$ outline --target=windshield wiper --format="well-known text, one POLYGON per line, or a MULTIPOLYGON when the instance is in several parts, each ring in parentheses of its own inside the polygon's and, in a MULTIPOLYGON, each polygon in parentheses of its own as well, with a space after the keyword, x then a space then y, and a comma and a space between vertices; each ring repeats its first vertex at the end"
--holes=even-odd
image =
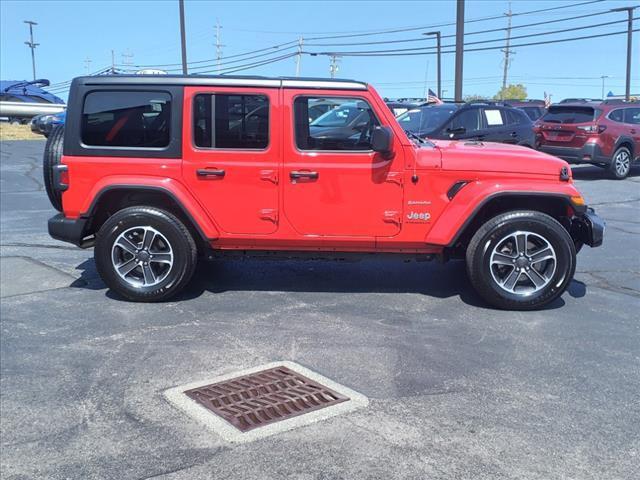
POLYGON ((420 143, 426 143, 426 142, 423 138, 416 134, 408 130, 404 130, 407 135, 411 138, 412 138, 416 140, 420 143))

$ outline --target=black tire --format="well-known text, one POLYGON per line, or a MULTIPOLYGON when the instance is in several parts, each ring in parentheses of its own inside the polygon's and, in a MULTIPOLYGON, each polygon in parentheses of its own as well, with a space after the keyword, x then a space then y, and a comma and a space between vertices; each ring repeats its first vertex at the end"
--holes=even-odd
POLYGON ((62 211, 62 193, 54 188, 53 183, 53 168, 60 164, 63 152, 64 126, 56 126, 47 139, 45 146, 43 158, 43 172, 44 182, 47 194, 52 205, 57 211, 62 211))
MULTIPOLYGON (((195 270, 197 259, 197 247, 191 234, 182 222, 171 213, 154 207, 139 206, 122 209, 106 220, 98 232, 94 252, 94 256, 98 272, 108 287, 128 300, 140 302, 152 302, 165 300, 180 292, 190 280, 195 270), (134 286, 131 282, 136 281, 138 277, 143 277, 143 266, 135 267, 130 274, 129 280, 125 280, 116 270, 112 256, 114 249, 114 244, 122 234, 133 230, 133 236, 137 233, 136 228, 150 228, 158 232, 161 245, 168 245, 173 254, 172 263, 164 273, 156 276, 166 275, 158 284, 146 286, 146 278, 143 285, 134 286)), ((133 260, 140 260, 132 254, 133 260)))
POLYGON ((617 148, 612 157, 609 167, 609 174, 615 179, 621 180, 627 177, 630 172, 633 159, 630 150, 626 146, 622 146, 617 148), (626 158, 626 161, 622 160, 626 158))
MULTIPOLYGON (((576 266, 576 250, 572 239, 564 227, 552 217, 538 211, 513 211, 496 216, 481 226, 472 238, 466 251, 467 271, 470 281, 478 293, 490 304, 501 309, 518 310, 533 310, 538 309, 558 298, 566 289, 573 277, 576 266), (546 284, 536 291, 525 291, 536 288, 529 274, 534 265, 527 262, 528 253, 520 264, 516 254, 514 265, 492 266, 491 261, 495 248, 505 244, 505 239, 516 232, 529 232, 535 234, 525 237, 540 242, 545 241, 551 246, 556 259, 534 264, 536 268, 545 267, 546 284), (516 272, 516 285, 523 284, 519 291, 508 292, 499 282, 500 278, 495 278, 504 271, 507 278, 510 272, 516 272), (518 265, 522 273, 518 273, 518 265)), ((523 249, 528 252, 529 247, 523 249)))

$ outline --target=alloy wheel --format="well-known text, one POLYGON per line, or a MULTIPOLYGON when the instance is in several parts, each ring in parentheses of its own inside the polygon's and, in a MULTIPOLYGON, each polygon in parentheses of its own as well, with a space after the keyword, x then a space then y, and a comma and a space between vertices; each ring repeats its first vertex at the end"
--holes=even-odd
POLYGON ((541 235, 527 231, 518 231, 509 234, 502 238, 493 249, 490 259, 490 268, 493 279, 499 288, 511 294, 522 296, 528 296, 546 287, 552 279, 556 270, 557 260, 555 251, 551 244, 541 235))
POLYGON ((173 249, 165 236, 157 230, 150 226, 137 226, 128 229, 119 235, 112 246, 111 257, 113 267, 119 276, 130 285, 136 288, 149 287, 157 285, 163 281, 171 271, 174 260, 173 249))

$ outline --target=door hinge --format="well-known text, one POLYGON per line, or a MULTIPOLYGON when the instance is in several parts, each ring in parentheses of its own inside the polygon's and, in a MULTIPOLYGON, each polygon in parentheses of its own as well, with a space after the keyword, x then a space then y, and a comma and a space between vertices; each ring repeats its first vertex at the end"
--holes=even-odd
POLYGON ((259 213, 260 218, 263 220, 270 221, 277 224, 278 222, 278 210, 276 209, 261 209, 259 213))
POLYGON ((388 182, 392 183, 396 183, 397 185, 402 186, 403 184, 403 172, 389 172, 387 176, 385 181, 388 182))
POLYGON ((278 174, 276 170, 261 170, 260 172, 260 176, 261 180, 264 180, 269 181, 275 184, 278 184, 278 174))
POLYGON ((393 223, 399 225, 401 225, 401 216, 399 212, 397 211, 385 211, 383 217, 383 221, 387 223, 393 223))

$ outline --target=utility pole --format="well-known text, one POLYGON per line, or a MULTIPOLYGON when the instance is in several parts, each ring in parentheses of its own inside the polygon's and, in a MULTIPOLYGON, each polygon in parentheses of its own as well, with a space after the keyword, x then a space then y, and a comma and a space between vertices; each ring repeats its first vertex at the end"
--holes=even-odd
POLYGON ((504 100, 504 93, 507 86, 507 81, 508 71, 510 64, 510 58, 511 52, 510 48, 511 30, 512 11, 511 10, 511 2, 509 2, 509 11, 505 14, 508 19, 507 31, 506 42, 506 48, 501 50, 504 54, 504 58, 503 63, 504 63, 503 76, 502 88, 501 93, 501 99, 504 100))
POLYGON ((636 6, 631 7, 623 7, 610 10, 613 12, 619 12, 626 11, 628 15, 627 47, 626 75, 626 79, 625 96, 626 101, 630 101, 631 70, 632 48, 633 17, 633 9, 639 8, 636 6))
POLYGON ((339 61, 340 61, 338 56, 334 54, 333 54, 329 57, 331 57, 330 64, 330 74, 331 78, 335 78, 335 76, 339 69, 339 61))
POLYGON ((300 76, 301 62, 303 43, 303 38, 301 35, 298 40, 298 52, 296 56, 296 77, 300 76))
POLYGON ((30 37, 30 41, 24 43, 31 49, 32 67, 33 80, 36 80, 35 53, 35 49, 40 43, 34 43, 33 34, 33 26, 38 25, 36 22, 28 20, 23 22, 29 25, 30 37))
POLYGON ((123 64, 126 65, 132 65, 133 62, 132 61, 133 55, 127 48, 126 53, 121 54, 123 64))
POLYGON ((455 60, 455 101, 460 102, 462 101, 463 82, 463 66, 464 44, 464 14, 465 0, 457 0, 456 25, 456 37, 455 60))
POLYGON ((425 33, 422 35, 431 36, 436 36, 437 54, 437 94, 438 98, 442 98, 441 81, 441 33, 442 32, 438 31, 431 32, 425 33))
POLYGON ((115 54, 113 48, 111 51, 111 73, 112 75, 115 74, 115 54))
POLYGON ((179 0, 179 12, 181 43, 182 69, 183 74, 186 75, 188 74, 187 63, 186 39, 185 28, 184 4, 184 0, 179 0))
POLYGON ((220 31, 221 27, 219 23, 218 19, 216 19, 216 54, 217 74, 220 74, 222 54, 222 49, 225 45, 221 44, 221 38, 220 31))
POLYGON ((605 79, 610 77, 606 75, 601 75, 600 77, 602 81, 602 84, 601 97, 604 102, 605 99, 605 79))
POLYGON ((90 69, 91 64, 91 60, 88 56, 84 61, 87 75, 90 75, 91 73, 91 67, 90 69))

